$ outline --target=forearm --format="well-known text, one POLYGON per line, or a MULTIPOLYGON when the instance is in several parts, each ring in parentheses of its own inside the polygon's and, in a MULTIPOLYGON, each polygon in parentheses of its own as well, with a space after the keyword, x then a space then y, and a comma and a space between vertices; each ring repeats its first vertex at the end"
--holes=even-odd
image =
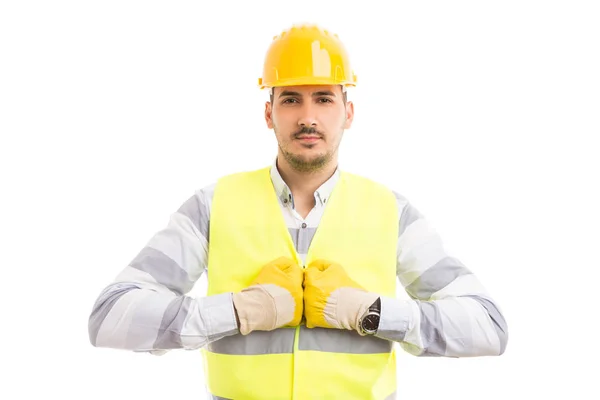
POLYGON ((414 355, 423 356, 467 357, 472 356, 490 356, 502 354, 506 346, 507 336, 505 320, 492 300, 479 296, 458 296, 426 301, 416 300, 407 300, 381 297, 381 318, 377 336, 385 339, 399 342, 403 349, 414 355))
POLYGON ((186 295, 205 270, 208 257, 208 224, 209 218, 208 195, 201 191, 188 199, 170 219, 168 226, 155 234, 147 244, 116 278, 114 282, 105 288, 95 302, 89 321, 89 336, 93 346, 125 349, 137 351, 150 351, 176 349, 197 349, 212 341, 237 332, 231 294, 226 294, 195 299, 186 295))
POLYGON ((508 338, 507 324, 499 308, 475 275, 459 260, 451 256, 445 251, 441 238, 420 212, 403 197, 397 194, 399 210, 401 209, 398 244, 397 277, 412 300, 402 300, 382 298, 382 312, 379 335, 390 340, 398 341, 405 350, 412 354, 421 355, 458 357, 499 355, 504 352, 508 338))
POLYGON ((105 289, 96 302, 89 320, 89 334, 92 345, 99 347, 105 347, 139 351, 148 351, 178 349, 200 349, 211 342, 238 332, 232 301, 230 293, 195 299, 186 295, 178 296, 171 293, 158 291, 126 283, 115 283, 105 289))

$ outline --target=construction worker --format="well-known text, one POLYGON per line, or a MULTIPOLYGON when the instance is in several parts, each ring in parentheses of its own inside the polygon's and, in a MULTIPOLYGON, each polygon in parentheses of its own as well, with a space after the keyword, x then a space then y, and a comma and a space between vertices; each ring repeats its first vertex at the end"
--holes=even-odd
POLYGON ((396 347, 418 356, 472 357, 501 355, 507 344, 507 324, 497 304, 466 265, 445 253, 441 240, 423 216, 405 197, 372 180, 338 169, 338 149, 344 130, 351 127, 355 110, 345 90, 357 82, 346 50, 338 36, 313 25, 298 25, 274 37, 266 55, 259 87, 271 93, 264 112, 267 128, 273 129, 279 146, 276 159, 269 167, 224 176, 211 185, 198 190, 172 215, 167 227, 159 231, 99 296, 88 319, 91 345, 161 354, 172 349, 200 349, 205 362, 206 384, 211 399, 394 399, 396 394, 396 347), (208 294, 200 299, 186 295, 206 270, 208 279, 208 294), (411 299, 395 296, 398 280, 411 299))

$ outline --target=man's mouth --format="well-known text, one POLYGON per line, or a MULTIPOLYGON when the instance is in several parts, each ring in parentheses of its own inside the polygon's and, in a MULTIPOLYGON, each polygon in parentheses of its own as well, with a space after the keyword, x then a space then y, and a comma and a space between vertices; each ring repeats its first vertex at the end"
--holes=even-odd
POLYGON ((301 139, 317 139, 321 138, 321 136, 317 134, 299 134, 301 135, 296 135, 296 138, 301 139))
POLYGON ((320 137, 319 136, 311 135, 301 135, 297 137, 297 139, 303 142, 314 142, 320 139, 320 137))

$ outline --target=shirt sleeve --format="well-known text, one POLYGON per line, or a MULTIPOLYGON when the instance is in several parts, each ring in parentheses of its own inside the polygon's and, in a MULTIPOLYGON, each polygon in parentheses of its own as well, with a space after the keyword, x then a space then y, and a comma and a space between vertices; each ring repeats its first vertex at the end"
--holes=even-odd
POLYGON ((155 234, 138 254, 98 296, 89 317, 88 327, 90 342, 94 346, 163 354, 172 349, 198 349, 213 341, 238 332, 231 292, 197 299, 186 295, 205 271, 207 266, 210 205, 213 185, 196 192, 171 215, 166 227, 155 234))
POLYGON ((502 355, 505 350, 508 338, 507 323, 499 307, 473 273, 458 259, 450 256, 445 252, 441 238, 420 212, 402 196, 396 193, 400 214, 397 254, 397 277, 409 296, 408 300, 381 296, 381 317, 377 336, 385 339, 399 342, 401 347, 411 354, 419 356, 434 356, 459 357, 502 355))

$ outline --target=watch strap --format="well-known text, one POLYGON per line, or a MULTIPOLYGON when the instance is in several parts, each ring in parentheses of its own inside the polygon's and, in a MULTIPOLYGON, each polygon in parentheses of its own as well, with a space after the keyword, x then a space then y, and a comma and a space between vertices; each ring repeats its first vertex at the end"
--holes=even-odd
POLYGON ((374 312, 380 313, 381 307, 381 299, 380 297, 369 307, 369 311, 374 312))

